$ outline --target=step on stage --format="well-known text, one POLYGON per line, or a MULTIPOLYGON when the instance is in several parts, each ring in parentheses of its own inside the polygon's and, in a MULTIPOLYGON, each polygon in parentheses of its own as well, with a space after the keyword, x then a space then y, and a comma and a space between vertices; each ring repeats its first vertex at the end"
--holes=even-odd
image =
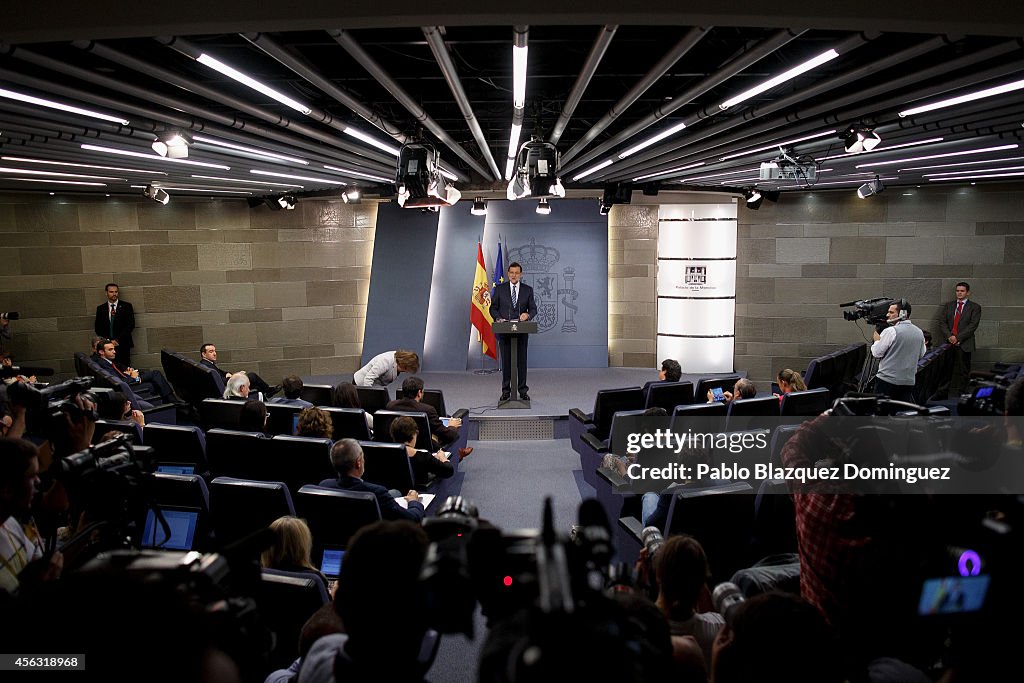
MULTIPOLYGON (((498 409, 501 387, 501 370, 488 374, 476 374, 472 371, 418 372, 428 388, 441 389, 444 393, 446 408, 452 412, 460 408, 469 409, 469 440, 511 440, 568 438, 568 411, 574 407, 589 413, 593 407, 595 394, 599 390, 643 385, 658 378, 658 370, 645 368, 529 368, 530 407, 526 409, 498 409)), ((308 383, 336 383, 346 378, 340 374, 303 378, 308 383)), ((402 380, 408 375, 402 374, 389 388, 392 397, 400 390, 402 380)), ((681 379, 695 381, 702 377, 714 377, 714 374, 684 375, 681 379)))

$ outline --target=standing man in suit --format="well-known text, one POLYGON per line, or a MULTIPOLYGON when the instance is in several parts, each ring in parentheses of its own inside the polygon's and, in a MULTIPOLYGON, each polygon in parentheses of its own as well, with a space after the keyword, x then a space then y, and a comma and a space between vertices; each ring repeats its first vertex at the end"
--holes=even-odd
POLYGON ((969 299, 970 288, 968 283, 962 281, 955 284, 955 300, 944 305, 940 328, 943 338, 953 346, 954 360, 949 392, 950 397, 957 397, 967 387, 972 354, 976 347, 974 335, 980 323, 983 307, 969 299))
POLYGON ((133 345, 132 335, 135 325, 134 311, 131 303, 119 300, 119 286, 115 283, 108 283, 105 288, 107 301, 97 307, 94 329, 97 336, 111 341, 115 346, 117 363, 124 367, 131 367, 130 356, 133 345))
MULTIPOLYGON (((507 269, 508 281, 495 287, 489 312, 495 322, 512 321, 527 321, 537 316, 537 307, 534 299, 533 288, 526 284, 520 282, 522 275, 522 266, 517 262, 511 262, 507 269)), ((511 337, 507 335, 498 335, 502 364, 502 386, 501 401, 509 400, 511 393, 511 337)), ((521 335, 518 344, 518 393, 521 400, 529 400, 527 380, 528 335, 521 335)))

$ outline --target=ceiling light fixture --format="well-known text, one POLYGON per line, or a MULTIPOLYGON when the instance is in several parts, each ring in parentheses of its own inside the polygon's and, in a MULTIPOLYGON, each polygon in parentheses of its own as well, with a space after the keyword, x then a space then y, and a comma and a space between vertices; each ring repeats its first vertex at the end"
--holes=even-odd
POLYGON ((189 147, 192 143, 191 137, 186 134, 179 131, 167 131, 151 144, 153 150, 162 157, 166 157, 172 159, 183 159, 188 157, 188 151, 189 147))
POLYGON ((446 180, 439 170, 439 157, 433 145, 421 143, 407 143, 401 148, 395 182, 397 193, 397 203, 404 208, 438 209, 442 206, 451 206, 457 203, 461 197, 459 190, 446 180))
POLYGON ((538 204, 536 209, 536 213, 543 215, 549 215, 551 212, 551 207, 547 199, 543 197, 539 199, 538 204))
POLYGON ((81 149, 106 153, 137 157, 154 161, 169 162, 225 170, 230 170, 231 167, 223 165, 184 159, 177 159, 123 149, 87 144, 81 144, 81 149))
POLYGON ((744 194, 745 202, 747 207, 752 210, 758 210, 763 202, 764 197, 760 191, 755 188, 752 188, 745 191, 744 194))
POLYGON ((0 88, 0 97, 14 100, 26 103, 67 112, 120 124, 126 126, 130 124, 129 120, 116 116, 109 115, 94 111, 18 92, 0 88))
POLYGON ((1024 166, 1011 166, 1007 167, 974 169, 967 171, 962 170, 922 174, 922 177, 957 176, 962 176, 966 174, 996 173, 1008 171, 1015 171, 1024 169, 1024 166))
POLYGON ((8 178, 4 180, 12 181, 41 183, 54 184, 60 184, 84 186, 94 186, 105 187, 107 183, 80 181, 72 181, 48 179, 36 178, 8 178))
POLYGON ((513 200, 529 197, 565 197, 565 189, 556 173, 559 163, 559 154, 556 147, 549 142, 535 138, 523 145, 518 154, 516 171, 507 188, 507 199, 513 200))
POLYGON ((506 165, 505 180, 510 180, 515 169, 515 160, 516 154, 519 149, 519 142, 522 128, 521 124, 513 123, 510 130, 509 143, 508 160, 506 165))
POLYGON ((588 169, 572 177, 572 181, 578 181, 598 171, 611 165, 614 161, 613 159, 609 159, 588 169))
POLYGON ((400 150, 396 147, 375 138, 355 128, 346 125, 343 129, 343 132, 355 138, 394 156, 399 156, 400 150))
POLYGON ((724 156, 719 158, 719 162, 765 151, 770 151, 782 147, 834 134, 838 131, 834 129, 827 131, 792 139, 781 141, 777 143, 724 156))
POLYGON ((648 138, 636 145, 625 150, 617 155, 619 159, 623 159, 652 145, 686 128, 685 122, 680 122, 675 125, 653 136, 648 138))
POLYGON ((471 210, 471 214, 477 216, 483 216, 487 214, 487 204, 483 198, 478 197, 474 199, 473 205, 471 210))
POLYGON ((146 186, 143 191, 144 196, 151 199, 156 202, 165 205, 169 202, 170 198, 169 194, 161 188, 151 184, 146 186))
MULTIPOLYGON (((218 189, 207 187, 187 187, 179 186, 159 185, 162 189, 172 191, 210 193, 237 194, 250 194, 261 190, 254 188, 244 188, 218 189)), ((146 187, 141 185, 132 185, 131 188, 141 188, 146 187)))
POLYGON ((1018 90, 1024 89, 1024 79, 1008 83, 959 96, 938 101, 898 112, 899 117, 906 117, 933 110, 953 106, 967 102, 994 96, 1018 90))
POLYGON ((1024 172, 1013 172, 1011 173, 1002 173, 978 175, 963 175, 950 177, 936 178, 929 178, 930 183, 931 182, 953 180, 963 180, 986 179, 1006 177, 1015 177, 1024 176, 1024 172))
POLYGON ((881 138, 873 128, 861 123, 849 125, 839 136, 844 142, 844 147, 846 152, 852 154, 858 154, 871 151, 881 142, 881 138))
MULTIPOLYGON (((894 145, 887 145, 884 149, 878 150, 881 152, 887 152, 902 148, 917 146, 941 142, 945 139, 942 137, 938 137, 928 139, 894 145)), ((846 153, 823 157, 818 161, 822 161, 849 157, 857 154, 846 153)), ((866 154, 867 152, 862 153, 866 154)))
POLYGON ((527 76, 528 58, 528 46, 513 46, 513 103, 516 108, 523 108, 525 104, 525 93, 527 76))
POLYGON ((718 105, 720 110, 725 110, 785 82, 838 57, 838 52, 834 49, 830 49, 784 72, 725 101, 718 105))
POLYGON ((206 144, 242 152, 256 156, 304 165, 309 165, 308 161, 298 158, 277 153, 228 142, 204 136, 195 135, 193 138, 194 142, 206 144))
POLYGON ((902 159, 873 162, 857 165, 856 168, 862 168, 889 165, 940 158, 944 158, 976 154, 995 151, 1000 151, 1019 148, 1017 143, 1005 145, 969 150, 902 159))
MULTIPOLYGON (((387 183, 393 182, 393 178, 387 178, 370 174, 364 172, 327 165, 323 165, 324 169, 335 171, 344 175, 364 178, 380 182, 387 183)), ((444 175, 443 170, 441 175, 444 175)))
POLYGON ((296 207, 297 201, 294 195, 283 195, 278 197, 277 197, 276 201, 281 208, 287 210, 294 210, 296 207))
POLYGON ((251 169, 250 173, 262 176, 275 177, 298 180, 303 180, 328 185, 346 185, 347 183, 336 179, 308 176, 289 174, 267 171, 259 169, 251 169))
POLYGON ((52 171, 43 171, 27 169, 0 167, 0 173, 26 174, 36 176, 41 176, 63 178, 78 178, 94 180, 126 181, 126 178, 98 176, 85 174, 80 174, 64 173, 52 171))
POLYGON ((878 194, 884 191, 884 185, 880 178, 877 175, 874 179, 860 186, 857 191, 857 196, 862 199, 878 194))
POLYGON ((112 167, 100 165, 86 164, 20 157, 8 156, 0 156, 0 160, 27 163, 53 165, 81 168, 118 171, 149 174, 168 175, 164 172, 130 168, 116 167, 112 167))
POLYGON ((1024 161, 1024 156, 1018 156, 1014 157, 1008 157, 1001 159, 989 159, 977 160, 966 162, 961 162, 949 164, 941 164, 928 166, 903 168, 899 169, 899 172, 917 171, 926 170, 939 169, 978 165, 1018 161, 1024 161))
POLYGON ((243 73, 203 52, 196 60, 200 63, 281 103, 305 115, 309 115, 312 111, 309 107, 291 98, 263 83, 243 73))
POLYGON ((690 165, 678 167, 637 177, 632 179, 635 182, 646 179, 678 172, 704 166, 706 162, 698 162, 690 165))
POLYGON ((361 202, 361 191, 357 186, 353 186, 346 189, 342 194, 342 199, 345 204, 357 204, 361 202))
POLYGON ((254 185, 274 186, 281 187, 302 189, 305 186, 292 183, 278 183, 266 181, 255 181, 247 178, 241 179, 200 175, 193 174, 191 178, 212 180, 228 182, 236 182, 254 185))

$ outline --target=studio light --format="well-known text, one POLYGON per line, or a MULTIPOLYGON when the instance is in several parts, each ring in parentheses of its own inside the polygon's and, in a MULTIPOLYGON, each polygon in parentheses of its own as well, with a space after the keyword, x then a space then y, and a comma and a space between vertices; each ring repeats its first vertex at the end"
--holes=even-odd
POLYGON ((443 206, 452 206, 460 200, 462 194, 441 174, 438 155, 433 145, 418 143, 406 143, 400 150, 397 173, 395 183, 397 191, 397 202, 404 208, 439 208, 443 206))
POLYGON ((342 195, 343 202, 347 204, 357 204, 361 202, 361 190, 357 187, 353 186, 345 190, 342 195))
POLYGON ((755 188, 752 188, 745 191, 744 195, 747 207, 752 210, 758 210, 763 202, 764 197, 760 191, 755 188))
POLYGON ((296 208, 297 202, 295 195, 281 195, 276 200, 280 208, 287 210, 293 210, 296 208))
POLYGON ((162 135, 152 143, 152 149, 162 157, 174 159, 182 159, 188 157, 188 151, 189 147, 192 143, 191 137, 179 131, 168 131, 162 135))
POLYGON ((551 208, 547 198, 540 198, 536 210, 537 214, 547 215, 551 213, 551 208))
POLYGON ((858 197, 862 199, 881 193, 884 189, 884 185, 880 178, 877 175, 874 179, 860 186, 857 191, 858 197))
POLYGON ((881 141, 880 137, 874 129, 864 124, 853 124, 846 129, 839 137, 844 140, 845 152, 852 154, 856 154, 873 150, 881 141))
POLYGON ((159 187, 149 184, 143 189, 143 195, 165 206, 169 202, 170 196, 166 191, 159 187))
POLYGON ((513 200, 529 197, 565 197, 565 189, 556 173, 559 162, 559 153, 553 144, 537 139, 533 139, 522 146, 517 157, 515 172, 507 188, 507 199, 513 200))
POLYGON ((478 216, 483 216, 487 214, 487 204, 483 198, 478 197, 474 199, 473 206, 471 210, 471 214, 478 216))

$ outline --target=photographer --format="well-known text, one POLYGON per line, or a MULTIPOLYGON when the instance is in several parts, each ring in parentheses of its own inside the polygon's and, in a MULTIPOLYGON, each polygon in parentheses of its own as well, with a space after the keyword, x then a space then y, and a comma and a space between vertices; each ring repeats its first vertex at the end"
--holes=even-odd
POLYGON ((670 631, 673 636, 693 636, 700 647, 706 663, 711 661, 712 646, 719 631, 725 623, 724 617, 713 610, 707 582, 711 576, 706 555, 699 541, 689 535, 675 535, 666 540, 653 558, 658 591, 657 604, 669 622, 670 631))
POLYGON ((876 330, 873 335, 875 341, 870 348, 871 354, 880 361, 875 382, 875 393, 883 394, 893 399, 912 403, 918 361, 926 352, 923 331, 910 322, 911 304, 903 299, 889 306, 886 318, 887 327, 880 333, 876 330))

